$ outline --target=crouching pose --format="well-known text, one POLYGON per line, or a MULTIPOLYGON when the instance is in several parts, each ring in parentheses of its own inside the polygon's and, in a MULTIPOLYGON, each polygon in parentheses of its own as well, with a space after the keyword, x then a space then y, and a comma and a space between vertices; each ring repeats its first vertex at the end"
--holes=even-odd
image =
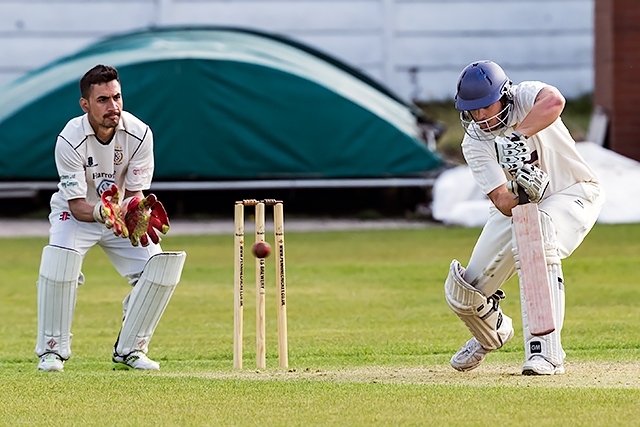
POLYGON ((85 282, 81 272, 82 260, 89 249, 98 244, 103 249, 116 269, 134 287, 123 301, 124 314, 121 329, 113 350, 113 361, 117 367, 157 371, 160 365, 146 356, 149 342, 180 278, 186 255, 182 252, 162 252, 158 233, 166 234, 170 226, 164 207, 153 194, 144 197, 143 190, 149 190, 154 167, 152 133, 147 125, 123 109, 121 89, 117 71, 110 66, 98 65, 87 72, 80 81, 81 98, 80 105, 86 114, 69 121, 57 138, 55 149, 55 161, 60 179, 58 190, 51 198, 50 229, 49 244, 43 249, 38 282, 38 325, 36 353, 40 359, 38 369, 46 371, 62 371, 71 354, 71 325, 76 302, 78 285, 85 282))
POLYGON ((473 336, 451 359, 452 367, 463 372, 479 366, 490 351, 500 348, 514 336, 512 320, 501 311, 500 302, 506 295, 500 288, 510 277, 519 272, 518 251, 512 229, 511 210, 519 204, 538 203, 546 264, 554 315, 555 332, 536 337, 530 333, 524 295, 520 290, 525 356, 522 373, 528 375, 563 374, 565 354, 560 340, 565 308, 564 283, 561 260, 567 257, 578 247, 595 223, 604 201, 604 194, 594 173, 576 150, 575 143, 560 118, 565 100, 557 89, 541 82, 529 81, 513 85, 501 67, 492 61, 477 61, 464 68, 458 80, 455 102, 466 134, 462 142, 463 154, 477 183, 492 202, 488 219, 474 248, 467 267, 463 268, 457 260, 452 261, 445 285, 445 294, 448 304, 468 328, 473 336))

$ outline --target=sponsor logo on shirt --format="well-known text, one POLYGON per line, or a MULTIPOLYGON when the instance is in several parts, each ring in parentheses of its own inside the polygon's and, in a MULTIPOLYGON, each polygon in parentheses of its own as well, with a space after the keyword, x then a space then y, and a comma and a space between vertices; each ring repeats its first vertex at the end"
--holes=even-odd
POLYGON ((132 171, 134 175, 139 176, 148 176, 149 174, 149 168, 144 167, 146 168, 134 169, 132 171))
POLYGON ((117 146, 117 144, 114 148, 114 164, 117 165, 121 165, 124 159, 123 150, 122 146, 117 146))
POLYGON ((113 180, 115 180, 115 171, 114 173, 102 172, 97 172, 92 174, 92 179, 97 180, 95 179, 105 178, 113 180))
POLYGON ((79 184, 77 180, 76 179, 76 174, 63 174, 65 175, 60 175, 60 184, 61 188, 77 187, 79 184))
POLYGON ((87 167, 94 167, 99 165, 96 162, 94 165, 94 160, 91 156, 87 158, 87 167))
POLYGON ((69 219, 70 219, 70 213, 68 212, 62 212, 59 216, 59 220, 61 221, 65 221, 69 219))

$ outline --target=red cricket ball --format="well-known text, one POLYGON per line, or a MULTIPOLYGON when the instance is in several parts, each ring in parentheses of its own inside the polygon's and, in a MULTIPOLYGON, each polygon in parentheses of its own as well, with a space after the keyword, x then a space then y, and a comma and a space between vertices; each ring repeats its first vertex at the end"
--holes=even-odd
POLYGON ((268 257, 271 251, 271 247, 270 244, 264 241, 260 241, 253 244, 252 249, 252 254, 257 258, 264 258, 268 257))

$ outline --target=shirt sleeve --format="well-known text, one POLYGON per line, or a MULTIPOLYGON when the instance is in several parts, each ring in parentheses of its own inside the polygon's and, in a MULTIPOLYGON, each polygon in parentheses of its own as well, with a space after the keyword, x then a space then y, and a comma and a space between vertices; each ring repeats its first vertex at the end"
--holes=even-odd
POLYGON ((138 191, 147 190, 150 188, 154 170, 153 139, 153 133, 148 126, 141 142, 133 154, 130 160, 125 180, 125 188, 130 191, 138 191))
POLYGON ((87 192, 87 185, 84 167, 84 162, 79 152, 62 136, 58 136, 55 148, 55 161, 60 181, 58 185, 60 195, 67 201, 80 198, 86 198, 87 192))
POLYGON ((468 165, 476 182, 484 194, 488 194, 496 188, 505 183, 507 179, 503 170, 497 161, 496 154, 493 145, 493 141, 481 141, 472 140, 466 135, 462 145, 463 154, 468 165))
POLYGON ((528 113, 533 107, 536 98, 541 90, 548 85, 538 81, 525 81, 517 85, 514 94, 514 104, 516 109, 517 119, 517 123, 521 122, 528 113))

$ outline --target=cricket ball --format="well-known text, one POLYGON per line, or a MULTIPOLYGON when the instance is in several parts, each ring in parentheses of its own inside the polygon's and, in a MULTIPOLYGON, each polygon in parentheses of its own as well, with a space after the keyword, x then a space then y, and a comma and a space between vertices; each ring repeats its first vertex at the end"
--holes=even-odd
POLYGON ((271 251, 271 247, 268 243, 264 241, 260 241, 253 244, 252 249, 252 254, 257 258, 264 258, 268 257, 271 251))

